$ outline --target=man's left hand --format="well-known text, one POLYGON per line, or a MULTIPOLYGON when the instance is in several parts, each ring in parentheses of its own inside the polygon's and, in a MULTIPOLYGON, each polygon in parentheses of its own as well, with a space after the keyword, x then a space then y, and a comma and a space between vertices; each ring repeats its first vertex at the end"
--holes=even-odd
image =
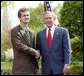
POLYGON ((67 75, 69 73, 70 69, 70 65, 69 64, 65 64, 63 70, 64 75, 67 75))

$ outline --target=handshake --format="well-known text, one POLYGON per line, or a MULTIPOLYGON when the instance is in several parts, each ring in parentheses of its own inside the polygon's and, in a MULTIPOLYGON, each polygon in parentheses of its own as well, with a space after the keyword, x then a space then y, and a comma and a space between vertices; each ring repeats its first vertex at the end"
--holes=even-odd
POLYGON ((29 49, 32 51, 33 51, 35 57, 37 60, 40 56, 40 54, 39 50, 36 50, 32 48, 29 49))

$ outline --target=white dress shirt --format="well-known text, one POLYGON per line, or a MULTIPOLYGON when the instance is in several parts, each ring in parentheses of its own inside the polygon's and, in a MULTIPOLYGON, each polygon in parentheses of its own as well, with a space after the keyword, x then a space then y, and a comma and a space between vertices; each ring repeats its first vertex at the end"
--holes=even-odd
MULTIPOLYGON (((50 28, 51 30, 51 34, 53 40, 54 31, 55 29, 55 25, 54 25, 50 28)), ((48 32, 49 28, 47 26, 46 28, 46 37, 48 37, 48 32)))

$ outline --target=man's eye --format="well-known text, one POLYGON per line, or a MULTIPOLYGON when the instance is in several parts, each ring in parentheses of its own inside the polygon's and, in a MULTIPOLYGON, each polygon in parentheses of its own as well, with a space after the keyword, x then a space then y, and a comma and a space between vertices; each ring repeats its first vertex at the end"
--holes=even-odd
POLYGON ((28 14, 27 16, 29 16, 28 14))
POLYGON ((50 16, 49 19, 52 19, 50 16))
POLYGON ((53 19, 51 17, 47 17, 49 18, 45 18, 48 19, 53 19))
POLYGON ((46 19, 48 19, 47 17, 46 19))
POLYGON ((23 15, 23 17, 30 16, 28 15, 23 15))
POLYGON ((23 15, 24 18, 26 15, 23 15))

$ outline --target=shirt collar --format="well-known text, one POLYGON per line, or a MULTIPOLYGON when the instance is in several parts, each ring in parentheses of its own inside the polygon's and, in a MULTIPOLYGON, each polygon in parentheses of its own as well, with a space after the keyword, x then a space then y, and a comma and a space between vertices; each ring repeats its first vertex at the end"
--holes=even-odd
POLYGON ((55 29, 55 25, 53 24, 54 25, 50 28, 47 27, 47 30, 51 29, 51 31, 55 29))
POLYGON ((25 27, 20 24, 20 25, 24 31, 25 30, 27 29, 26 25, 25 27))

